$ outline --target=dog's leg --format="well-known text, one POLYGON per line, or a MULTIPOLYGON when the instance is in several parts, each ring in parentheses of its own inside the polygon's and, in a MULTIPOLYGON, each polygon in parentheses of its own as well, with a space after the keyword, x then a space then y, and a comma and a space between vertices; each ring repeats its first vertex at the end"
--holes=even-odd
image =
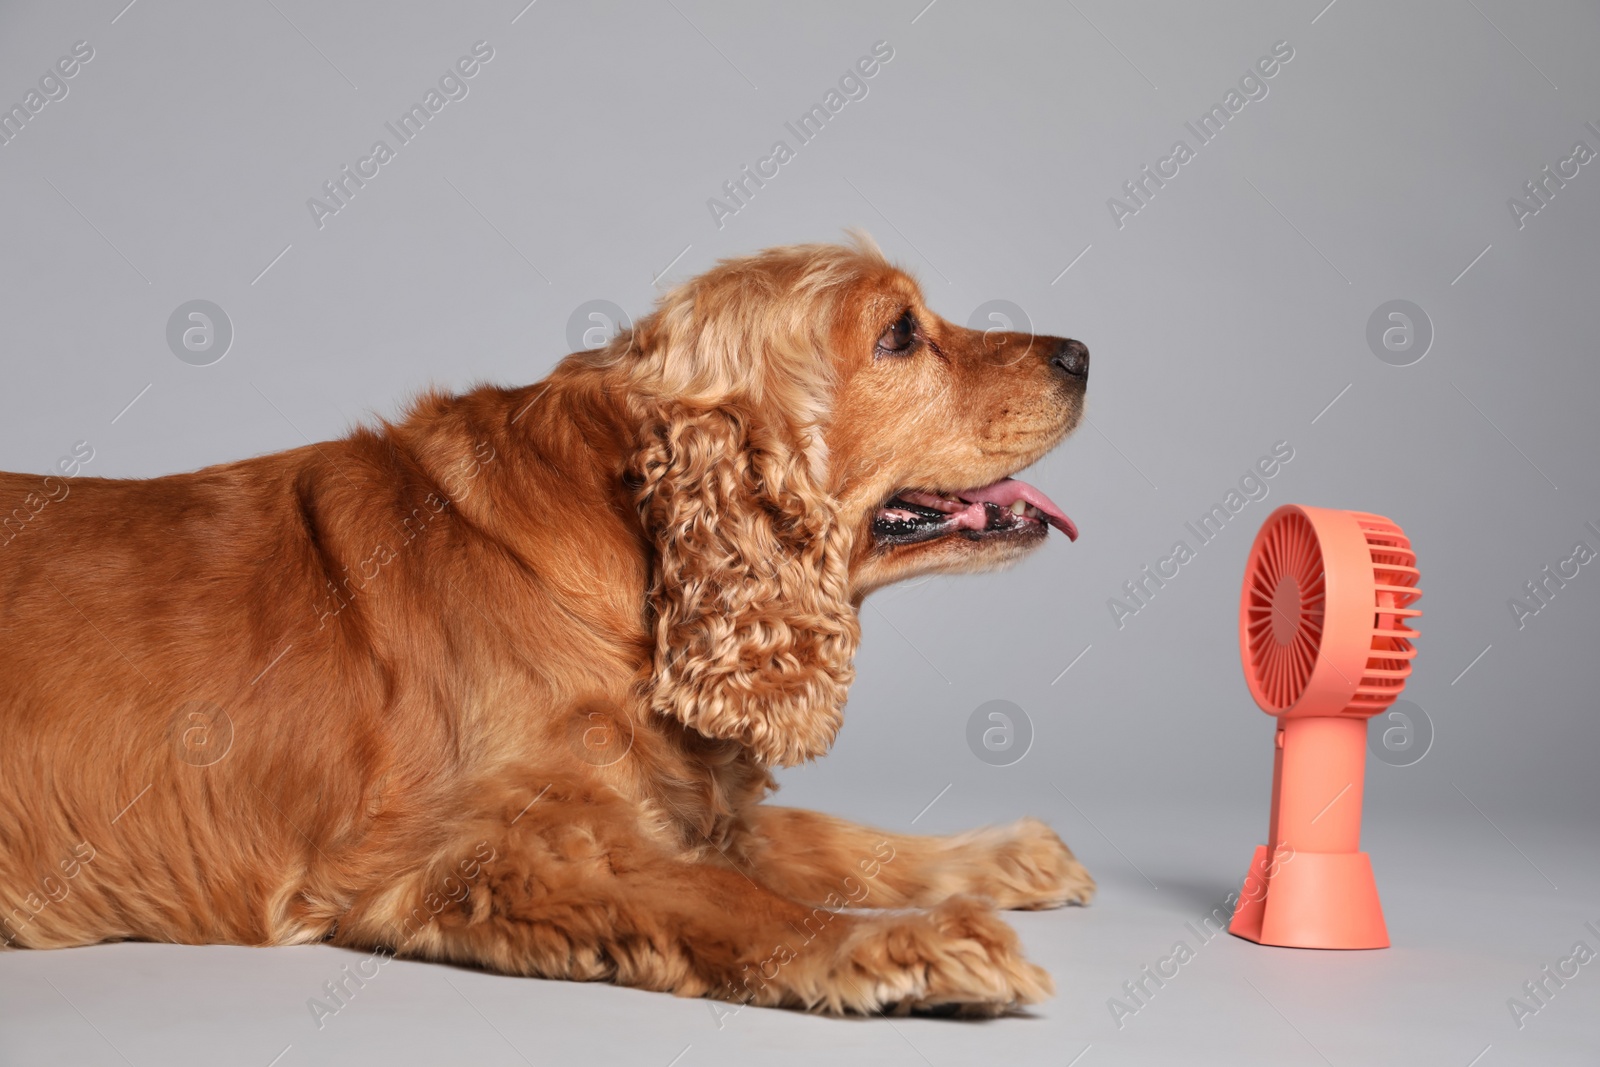
POLYGON ((775 891, 793 899, 814 902, 842 892, 860 907, 930 907, 957 896, 979 896, 1004 909, 1042 909, 1089 902, 1096 884, 1065 844, 1044 824, 1034 818, 943 837, 893 834, 807 810, 757 804, 746 812, 736 848, 758 879, 775 891), (855 900, 847 887, 860 886, 866 899, 855 900))
POLYGON ((714 852, 706 859, 684 855, 639 828, 632 809, 589 796, 539 799, 512 826, 500 817, 465 830, 423 870, 384 883, 342 916, 334 942, 354 947, 387 949, 399 955, 471 964, 510 974, 593 980, 733 1002, 837 1012, 868 1012, 911 1009, 977 1015, 1000 1015, 1051 993, 1049 975, 1023 959, 1015 933, 983 902, 956 898, 929 912, 872 915, 835 910, 849 900, 845 889, 831 907, 799 903, 756 883, 714 852))

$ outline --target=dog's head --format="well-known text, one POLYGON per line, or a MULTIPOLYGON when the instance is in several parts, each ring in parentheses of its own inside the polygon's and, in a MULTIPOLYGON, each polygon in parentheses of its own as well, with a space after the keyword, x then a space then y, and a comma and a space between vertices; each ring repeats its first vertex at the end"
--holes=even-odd
POLYGON ((792 764, 824 752, 837 732, 859 633, 855 607, 870 590, 916 574, 1001 567, 1043 542, 1052 526, 1075 538, 1073 524, 1043 493, 1009 476, 1036 461, 1074 429, 1082 413, 1089 357, 1082 343, 1055 337, 965 329, 929 311, 917 284, 863 240, 856 246, 798 245, 726 262, 669 293, 654 313, 585 360, 613 375, 640 436, 623 476, 633 491, 644 530, 656 550, 650 595, 656 648, 649 700, 704 735, 741 740, 765 763, 792 764))

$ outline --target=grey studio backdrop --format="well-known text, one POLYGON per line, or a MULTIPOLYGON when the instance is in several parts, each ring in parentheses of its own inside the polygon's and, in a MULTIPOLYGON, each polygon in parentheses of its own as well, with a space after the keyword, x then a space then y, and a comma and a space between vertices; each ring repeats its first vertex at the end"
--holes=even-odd
POLYGON ((781 799, 901 830, 944 832, 1033 813, 1057 826, 1103 884, 1094 908, 1017 920, 1061 990, 1038 1022, 838 1024, 753 1010, 719 1027, 702 1005, 454 972, 396 963, 391 1004, 318 1031, 302 1002, 349 957, 324 948, 267 953, 132 946, 0 957, 0 1062, 153 1062, 177 1048, 196 1062, 333 1062, 362 1047, 379 1062, 480 1047, 487 1062, 708 1062, 821 1047, 879 1062, 1197 1062, 1209 1055, 1247 1062, 1576 1062, 1597 1044, 1600 977, 1583 973, 1520 1026, 1508 1004, 1600 918, 1596 852, 1600 587, 1595 352, 1600 105, 1594 5, 1473 0, 1191 4, 724 4, 687 0, 591 5, 552 0, 429 4, 108 0, 0 6, 0 104, 22 106, 0 145, 0 319, 4 324, 0 469, 46 473, 68 456, 83 475, 144 478, 294 447, 398 410, 420 388, 535 381, 563 355, 631 313, 719 258, 864 228, 923 282, 933 308, 960 324, 1020 326, 1084 339, 1094 356, 1086 425, 1029 474, 1083 527, 1005 574, 926 580, 873 596, 844 731, 824 762, 783 773, 781 799), (1236 640, 1237 587, 1255 528, 1286 501, 1382 512, 1404 525, 1419 554, 1425 615, 1408 706, 1369 765, 1365 822, 1397 947, 1387 953, 1308 957, 1223 939, 1213 958, 1281 961, 1222 996, 1196 977, 1120 1028, 1105 1002, 1236 884, 1266 825, 1272 729, 1243 686, 1236 640), (426 124, 392 130, 432 90, 426 124), (1120 907, 1169 911, 1114 928, 1120 907), (314 961, 270 984, 284 954, 314 961), (590 1009, 613 1021, 577 1034, 590 1009), (1219 505, 1206 540, 1190 528, 1219 505))

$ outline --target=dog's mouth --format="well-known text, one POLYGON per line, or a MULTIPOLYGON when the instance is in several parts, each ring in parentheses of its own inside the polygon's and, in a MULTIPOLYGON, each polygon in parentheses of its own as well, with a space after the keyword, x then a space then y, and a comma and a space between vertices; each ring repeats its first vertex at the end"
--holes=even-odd
POLYGON ((1074 522, 1039 489, 1017 479, 1005 478, 988 485, 952 493, 908 489, 897 492, 873 515, 872 534, 880 544, 907 545, 955 535, 974 541, 995 538, 1043 537, 1052 525, 1074 542, 1079 534, 1074 522))

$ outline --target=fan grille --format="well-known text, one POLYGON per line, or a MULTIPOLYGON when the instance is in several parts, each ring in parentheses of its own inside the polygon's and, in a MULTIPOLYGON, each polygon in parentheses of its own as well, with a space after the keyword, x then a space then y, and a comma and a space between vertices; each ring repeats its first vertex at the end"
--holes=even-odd
MULTIPOLYGON (((1285 508, 1269 520, 1251 557, 1245 588, 1244 644, 1256 696, 1268 713, 1281 713, 1295 706, 1305 694, 1322 651, 1327 603, 1325 564, 1315 523, 1302 510, 1285 508)), ((1413 642, 1418 635, 1409 622, 1422 613, 1412 606, 1420 596, 1415 551, 1401 528, 1385 517, 1362 512, 1345 512, 1362 533, 1371 563, 1372 627, 1363 644, 1367 653, 1342 714, 1369 716, 1389 707, 1405 687, 1416 653, 1413 642)), ((1358 667, 1354 663, 1338 672, 1348 686, 1358 667)))
POLYGON ((1262 534, 1260 550, 1253 555, 1251 572, 1247 576, 1246 635, 1249 661, 1262 696, 1274 713, 1290 707, 1300 698, 1311 676, 1320 649, 1326 596, 1323 560, 1314 529, 1304 515, 1296 511, 1285 513, 1262 534))
POLYGON ((1407 683, 1416 651, 1412 643, 1419 634, 1408 623, 1423 613, 1411 606, 1421 595, 1415 552, 1401 527, 1384 517, 1366 513, 1352 512, 1366 539, 1374 568, 1375 600, 1371 649, 1363 675, 1346 711, 1352 714, 1373 714, 1390 706, 1407 683))

